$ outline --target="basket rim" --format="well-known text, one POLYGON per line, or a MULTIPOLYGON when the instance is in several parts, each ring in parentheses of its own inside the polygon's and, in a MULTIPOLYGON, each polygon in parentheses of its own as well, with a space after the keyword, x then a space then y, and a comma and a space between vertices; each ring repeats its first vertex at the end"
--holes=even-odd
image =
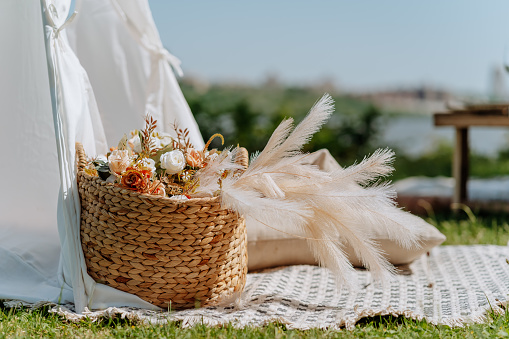
POLYGON ((78 174, 83 176, 87 179, 91 181, 96 181, 103 186, 107 186, 116 188, 120 189, 119 194, 128 194, 136 196, 141 196, 145 199, 154 200, 163 200, 167 202, 175 204, 180 205, 188 203, 195 203, 200 202, 204 203, 209 202, 213 203, 220 200, 220 196, 208 197, 197 197, 189 198, 185 200, 181 199, 172 199, 168 197, 164 197, 152 195, 145 193, 143 193, 110 183, 104 180, 97 176, 93 176, 88 174, 83 170, 78 172, 78 174))

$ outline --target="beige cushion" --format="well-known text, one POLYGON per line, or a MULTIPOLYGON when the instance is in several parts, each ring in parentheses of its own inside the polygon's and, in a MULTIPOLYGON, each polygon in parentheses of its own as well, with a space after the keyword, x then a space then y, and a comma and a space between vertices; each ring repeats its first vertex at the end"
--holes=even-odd
MULTIPOLYGON (((262 224, 254 223, 247 223, 248 249, 248 270, 254 270, 278 266, 305 264, 313 265, 317 264, 305 239, 270 228, 262 224)), ((389 262, 395 265, 409 264, 423 254, 445 241, 445 236, 433 226, 420 218, 398 209, 394 207, 394 213, 399 214, 408 222, 414 222, 421 230, 419 238, 421 247, 406 249, 395 241, 389 239, 383 228, 372 230, 376 236, 376 240, 389 262)), ((327 150, 321 150, 308 156, 307 162, 317 165, 323 170, 330 171, 340 167, 327 150)), ((361 267, 361 262, 350 246, 346 245, 344 250, 354 266, 361 267)))

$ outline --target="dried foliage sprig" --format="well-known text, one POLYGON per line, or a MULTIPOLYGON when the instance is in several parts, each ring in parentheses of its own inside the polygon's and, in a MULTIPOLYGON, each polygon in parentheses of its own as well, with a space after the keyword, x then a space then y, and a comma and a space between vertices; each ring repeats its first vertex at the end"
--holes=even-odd
POLYGON ((157 122, 154 118, 147 114, 144 119, 145 121, 145 127, 140 133, 140 137, 142 148, 142 153, 147 157, 154 155, 157 151, 155 148, 155 143, 152 137, 152 135, 155 130, 157 126, 157 122))
POLYGON ((175 121, 172 125, 177 137, 173 144, 173 148, 180 148, 185 149, 190 148, 194 148, 194 147, 190 140, 189 135, 189 131, 187 128, 183 128, 185 129, 180 128, 177 121, 175 121))

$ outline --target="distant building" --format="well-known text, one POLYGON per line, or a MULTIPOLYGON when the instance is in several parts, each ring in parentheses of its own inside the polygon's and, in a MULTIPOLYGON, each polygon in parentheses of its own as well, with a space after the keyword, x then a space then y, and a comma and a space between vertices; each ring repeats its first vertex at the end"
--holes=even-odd
POLYGON ((357 98, 369 101, 378 106, 386 110, 390 110, 398 112, 431 114, 437 111, 445 110, 448 102, 453 100, 456 98, 449 92, 444 90, 432 88, 428 86, 421 86, 421 87, 410 89, 402 89, 381 91, 358 94, 354 95, 357 98))
POLYGON ((179 79, 179 82, 186 85, 193 87, 197 92, 202 94, 206 93, 209 89, 210 87, 210 83, 206 80, 205 79, 195 75, 187 75, 184 77, 179 79))

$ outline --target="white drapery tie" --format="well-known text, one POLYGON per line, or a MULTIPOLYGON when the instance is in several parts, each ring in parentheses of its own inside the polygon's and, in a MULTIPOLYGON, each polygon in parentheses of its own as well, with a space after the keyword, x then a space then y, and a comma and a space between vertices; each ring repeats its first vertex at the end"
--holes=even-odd
POLYGON ((181 62, 178 58, 173 55, 159 43, 155 43, 144 37, 144 33, 140 31, 135 23, 131 19, 127 13, 121 8, 123 7, 119 5, 118 0, 112 0, 112 4, 117 12, 127 25, 127 28, 131 31, 133 38, 137 40, 139 44, 145 48, 149 53, 167 61, 176 73, 181 77, 183 76, 183 72, 181 68, 181 62))
POLYGON ((157 55, 161 58, 164 58, 177 73, 181 78, 183 76, 183 72, 180 65, 181 65, 181 61, 176 56, 172 55, 169 51, 164 48, 162 48, 157 51, 157 55))
POLYGON ((50 4, 48 7, 52 15, 48 17, 52 20, 51 25, 52 29, 53 27, 54 35, 55 39, 57 39, 61 31, 74 20, 77 14, 77 11, 74 11, 72 15, 61 25, 59 27, 54 23, 53 16, 58 19, 58 12, 55 7, 54 4, 50 4))

